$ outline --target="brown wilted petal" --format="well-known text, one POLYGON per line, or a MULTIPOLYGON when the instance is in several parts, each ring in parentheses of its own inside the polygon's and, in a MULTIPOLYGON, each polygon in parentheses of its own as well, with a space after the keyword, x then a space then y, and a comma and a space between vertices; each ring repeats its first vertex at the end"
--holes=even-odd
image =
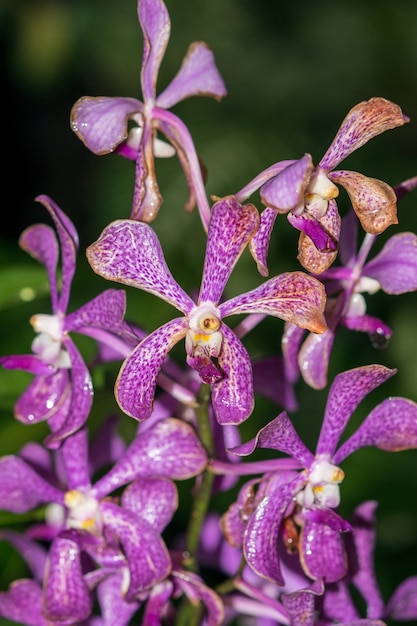
MULTIPOLYGON (((319 251, 310 237, 301 231, 298 244, 298 254, 297 258, 302 266, 308 271, 314 274, 320 274, 329 268, 333 263, 337 256, 337 250, 327 250, 319 251)), ((319 221, 324 228, 332 237, 334 241, 338 242, 339 240, 341 225, 341 220, 335 200, 329 201, 327 212, 319 221)))

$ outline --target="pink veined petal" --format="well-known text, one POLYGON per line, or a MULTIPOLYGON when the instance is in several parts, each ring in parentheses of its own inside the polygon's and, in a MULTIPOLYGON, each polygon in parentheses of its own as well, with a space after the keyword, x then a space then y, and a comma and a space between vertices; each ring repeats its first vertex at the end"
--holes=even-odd
POLYGON ((39 262, 45 266, 47 273, 51 296, 52 304, 52 311, 54 314, 58 312, 58 289, 56 273, 58 264, 59 252, 58 242, 55 233, 51 227, 45 224, 36 224, 27 228, 21 235, 19 239, 19 246, 39 262))
POLYGON ((267 277, 269 273, 267 265, 267 259, 271 234, 277 215, 277 211, 271 208, 267 208, 261 213, 260 220, 260 225, 257 231, 250 241, 249 246, 249 250, 257 265, 257 269, 262 276, 267 277))
POLYGON ((164 611, 172 595, 174 586, 171 580, 165 580, 154 587, 149 594, 144 610, 141 626, 162 626, 162 622, 164 611))
POLYGON ((234 196, 227 196, 213 204, 209 227, 203 275, 198 303, 207 302, 218 303, 232 271, 248 242, 259 226, 259 215, 255 206, 251 204, 241 205, 234 196))
POLYGON ((157 97, 156 102, 157 106, 167 109, 171 107, 180 101, 191 96, 198 95, 211 96, 218 100, 227 95, 225 84, 216 66, 212 50, 204 42, 195 42, 190 45, 186 55, 182 63, 180 70, 164 91, 157 97))
POLYGON ((400 621, 416 620, 417 616, 417 576, 413 576, 406 579, 397 587, 388 603, 384 613, 384 617, 400 621))
POLYGON ((170 19, 166 6, 162 0, 138 0, 138 17, 143 32, 144 46, 141 74, 141 83, 144 101, 155 100, 156 84, 160 66, 166 50, 170 36, 170 19))
POLYGON ((140 606, 140 601, 126 602, 122 594, 123 584, 123 576, 124 572, 122 568, 114 569, 114 574, 107 575, 97 586, 97 596, 101 611, 101 615, 103 620, 103 624, 110 624, 113 626, 124 626, 130 623, 133 616, 140 606))
POLYGON ((341 124, 333 141, 318 165, 324 170, 331 171, 352 152, 358 149, 374 137, 387 130, 400 126, 410 120, 403 114, 399 106, 383 98, 376 97, 353 106, 341 124))
POLYGON ((91 470, 90 466, 88 432, 86 428, 81 428, 79 431, 66 438, 63 442, 60 450, 60 454, 65 468, 66 480, 66 486, 67 490, 85 488, 90 486, 90 476, 91 470))
POLYGON ((284 366, 286 377, 291 384, 295 383, 299 380, 300 374, 298 362, 298 354, 302 340, 305 334, 305 329, 299 327, 287 321, 284 326, 284 330, 281 342, 282 351, 284 362, 284 366))
POLYGON ((193 572, 177 569, 172 572, 172 577, 187 596, 192 604, 197 604, 200 600, 204 605, 206 610, 205 623, 209 626, 222 626, 224 618, 224 608, 222 599, 215 591, 206 586, 200 577, 193 572))
POLYGON ((326 405, 324 417, 315 455, 326 454, 332 456, 349 419, 362 400, 373 390, 395 374, 396 370, 387 368, 381 365, 370 365, 349 370, 336 376, 330 388, 326 405))
POLYGON ((147 521, 138 517, 133 513, 123 509, 109 501, 103 501, 99 507, 103 517, 104 524, 117 534, 128 563, 130 578, 130 585, 125 597, 127 601, 134 600, 138 593, 151 588, 158 582, 164 579, 169 575, 171 568, 171 560, 167 549, 158 531, 147 521))
POLYGON ((289 165, 275 176, 268 181, 262 186, 260 191, 261 201, 268 207, 272 207, 280 213, 286 213, 296 208, 299 203, 304 201, 304 194, 310 180, 313 168, 312 159, 311 155, 305 154, 302 158, 289 165))
POLYGON ((139 420, 147 419, 152 412, 157 377, 167 354, 177 342, 185 336, 188 327, 186 318, 176 318, 158 329, 144 339, 124 362, 119 372, 115 386, 116 399, 120 407, 126 414, 139 420))
POLYGON ((335 337, 335 331, 329 328, 321 335, 310 333, 302 345, 298 355, 299 370, 305 382, 314 389, 323 389, 327 384, 327 376, 330 357, 335 337))
POLYGON ((126 308, 126 294, 124 290, 118 289, 107 289, 74 312, 66 316, 64 327, 66 332, 75 331, 82 331, 83 327, 92 327, 110 331, 115 333, 120 332, 123 326, 123 322, 126 308))
POLYGON ((404 232, 392 236, 385 244, 379 253, 364 266, 362 274, 375 279, 380 283, 382 289, 387 293, 396 295, 411 291, 417 290, 417 235, 410 232, 404 232))
POLYGON ((4 592, 0 592, 0 616, 13 622, 26 624, 28 626, 47 626, 47 621, 43 615, 43 591, 40 585, 32 579, 21 579, 13 582, 10 586, 8 591, 4 592))
POLYGON ((148 521, 158 532, 162 532, 171 520, 178 506, 178 494, 176 486, 174 482, 164 477, 144 477, 140 476, 124 490, 121 501, 122 507, 134 513, 139 517, 148 521))
POLYGON ((295 228, 303 233, 311 239, 318 251, 323 252, 333 252, 337 250, 337 240, 327 228, 322 223, 306 213, 299 216, 289 212, 288 217, 289 223, 295 228))
POLYGON ((91 377, 88 369, 80 353, 71 338, 67 336, 64 343, 71 360, 71 397, 69 410, 67 416, 57 429, 53 428, 53 432, 45 439, 45 445, 52 449, 58 448, 64 439, 78 430, 83 426, 89 415, 93 399, 93 389, 91 377))
POLYGON ((43 376, 36 376, 16 402, 14 409, 15 418, 25 424, 35 424, 41 421, 48 420, 65 406, 71 391, 69 375, 69 370, 62 369, 51 375, 43 376))
POLYGON ((326 524, 318 523, 306 520, 305 524, 301 531, 301 538, 300 557, 303 568, 307 575, 314 579, 318 579, 323 578, 326 583, 336 582, 343 578, 347 572, 347 562, 343 542, 339 530, 335 530, 326 524))
POLYGON ((253 290, 233 298, 221 304, 219 308, 222 317, 236 314, 249 313, 263 313, 277 317, 312 331, 321 333, 325 331, 327 327, 323 313, 326 299, 324 285, 315 278, 304 273, 304 272, 285 272, 265 282, 253 290))
POLYGON ((168 268, 157 236, 149 225, 132 220, 118 220, 105 227, 98 240, 87 248, 87 259, 95 272, 106 279, 135 287, 154 294, 171 304, 186 315, 194 305, 193 301, 182 289, 174 279, 168 268))
POLYGON ((77 232, 72 222, 51 198, 45 195, 40 195, 35 200, 39 202, 47 209, 53 221, 58 234, 60 245, 62 276, 62 285, 60 291, 58 307, 61 312, 66 312, 69 300, 71 285, 75 270, 76 258, 79 242, 77 232))
POLYGON ((310 590, 300 590, 302 591, 297 591, 290 594, 283 594, 282 598, 282 602, 289 614, 291 626, 314 626, 315 620, 315 597, 310 590))
POLYGON ((44 584, 44 613, 48 621, 63 622, 70 619, 76 622, 81 622, 88 618, 92 609, 92 599, 83 576, 81 561, 81 550, 74 541, 64 538, 58 537, 51 545, 44 584))
POLYGON ((39 376, 49 376, 54 374, 55 370, 54 366, 44 362, 41 358, 33 354, 23 354, 19 355, 11 355, 0 357, 0 365, 6 369, 12 370, 13 369, 18 369, 39 376))
POLYGON ((223 340, 221 351, 218 360, 219 369, 223 372, 223 378, 212 385, 212 402, 215 415, 218 422, 223 425, 230 424, 239 424, 246 420, 252 413, 254 405, 254 398, 251 361, 248 353, 239 338, 223 322, 221 329, 223 340))
POLYGON ((102 96, 98 97, 84 96, 73 105, 71 112, 71 128, 88 149, 98 155, 103 155, 111 152, 128 137, 128 120, 130 116, 143 112, 143 103, 133 98, 112 97, 102 96))
POLYGON ((390 397, 377 406, 367 417, 356 431, 340 448, 334 455, 334 462, 338 463, 358 449, 367 446, 371 446, 391 452, 417 448, 417 404, 410 400, 399 397, 390 397))

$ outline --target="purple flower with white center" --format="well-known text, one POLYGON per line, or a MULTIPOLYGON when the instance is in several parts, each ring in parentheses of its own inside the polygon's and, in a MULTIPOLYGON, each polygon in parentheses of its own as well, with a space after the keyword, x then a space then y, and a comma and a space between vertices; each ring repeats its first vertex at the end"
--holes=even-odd
MULTIPOLYGON (((300 561, 306 574, 313 579, 323 579, 326 583, 338 581, 346 575, 346 555, 340 533, 351 530, 351 525, 336 512, 340 499, 340 484, 345 476, 339 464, 356 450, 369 445, 389 452, 417 447, 417 405, 410 400, 399 397, 391 397, 379 404, 366 418, 358 429, 337 449, 338 443, 350 417, 364 397, 396 372, 381 365, 371 365, 347 371, 337 376, 330 389, 315 455, 307 449, 296 432, 285 411, 259 431, 256 438, 232 450, 241 456, 250 454, 257 448, 269 448, 285 453, 297 461, 304 469, 299 473, 267 475, 258 489, 261 495, 254 500, 253 490, 249 492, 253 505, 246 516, 246 523, 237 520, 234 507, 222 523, 230 535, 242 533, 245 559, 255 572, 264 577, 284 585, 276 543, 278 538, 286 540, 287 528, 293 528, 300 534, 294 543, 298 548, 300 561)), ((240 498, 243 511, 246 500, 242 491, 240 498)))
POLYGON ((149 225, 131 220, 118 220, 108 226, 97 241, 87 249, 88 259, 94 271, 105 278, 151 292, 171 304, 183 313, 184 317, 173 319, 144 339, 124 362, 118 376, 115 389, 116 399, 124 412, 140 421, 148 418, 152 411, 157 376, 167 354, 176 343, 184 338, 188 364, 197 371, 202 382, 212 385, 212 401, 217 420, 222 424, 237 424, 248 418, 253 408, 253 393, 252 370, 249 355, 238 337, 223 321, 225 317, 236 314, 258 312, 290 321, 314 332, 323 332, 324 288, 318 280, 301 272, 286 273, 275 277, 249 292, 220 303, 224 288, 237 261, 258 225, 259 215, 254 205, 240 205, 232 195, 216 202, 213 207, 208 236, 201 288, 196 303, 185 293, 172 276, 166 264, 157 236, 149 225))
MULTIPOLYGON (((380 290, 387 294, 398 295, 417 290, 417 236, 410 232, 398 233, 389 238, 373 259, 367 260, 372 247, 377 239, 377 235, 366 234, 359 249, 357 249, 358 223, 355 215, 352 211, 343 218, 340 242, 340 258, 343 265, 331 267, 320 275, 328 296, 325 311, 327 330, 320 336, 311 334, 303 341, 305 331, 291 324, 286 324, 282 343, 284 357, 293 382, 301 374, 305 382, 315 389, 324 388, 327 384, 328 366, 335 337, 339 326, 367 333, 375 347, 385 346, 392 333, 391 329, 380 319, 368 314, 364 293, 373 294, 380 290)), ((399 199, 417 186, 417 176, 394 188, 399 199)))
MULTIPOLYGON (((191 425, 174 418, 159 421, 137 437, 108 472, 91 485, 87 433, 84 428, 66 439, 56 453, 64 469, 66 482, 64 487, 53 478, 52 467, 48 468, 41 454, 30 458, 10 455, 0 459, 0 508, 14 513, 28 512, 45 504, 55 520, 51 528, 52 542, 47 561, 44 583, 44 610, 48 619, 67 619, 69 611, 78 611, 76 616, 79 621, 86 619, 92 607, 86 575, 99 577, 109 569, 123 573, 120 597, 128 602, 140 599, 142 593, 147 592, 158 582, 165 579, 171 572, 171 559, 161 535, 177 508, 178 498, 174 481, 188 479, 201 473, 206 466, 207 456, 191 425), (85 553, 98 568, 84 571, 81 556, 85 553), (109 495, 127 484, 119 500, 109 495), (41 474, 38 470, 39 462, 43 470, 41 474)), ((41 527, 41 538, 46 535, 41 527)))
POLYGON ((168 109, 184 99, 196 95, 210 96, 218 100, 226 95, 226 88, 215 64, 213 53, 205 43, 197 42, 191 44, 178 73, 169 85, 157 97, 156 86, 159 69, 167 47, 170 35, 170 19, 163 0, 138 0, 138 17, 143 32, 144 46, 141 74, 141 86, 143 101, 127 97, 82 97, 74 105, 71 114, 71 125, 76 134, 92 152, 101 155, 114 151, 136 162, 136 169, 133 205, 130 218, 150 222, 156 217, 162 201, 155 174, 154 156, 172 156, 176 151, 184 171, 190 192, 186 210, 192 210, 197 203, 204 226, 208 226, 210 211, 198 156, 191 136, 185 124, 168 109), (158 130, 171 142, 167 144, 156 137, 158 130), (133 121, 137 125, 128 129, 129 121, 133 121))
POLYGON ((251 243, 251 251, 258 264, 259 271, 264 275, 268 273, 266 262, 269 240, 276 217, 278 213, 286 214, 290 223, 301 232, 298 247, 298 258, 303 267, 317 275, 329 267, 336 258, 340 229, 340 217, 336 201, 339 191, 337 185, 343 186, 350 198, 354 210, 365 232, 378 235, 390 225, 397 223, 396 197, 393 189, 383 181, 365 176, 357 172, 334 169, 347 157, 374 137, 387 130, 401 126, 409 120, 402 112, 399 106, 383 98, 373 98, 355 105, 347 114, 329 148, 315 168, 310 154, 305 154, 300 160, 282 161, 262 172, 236 195, 239 201, 245 201, 259 186, 261 199, 267 208, 261 215, 261 227, 251 243))
POLYGON ((53 314, 38 314, 31 317, 31 323, 37 334, 32 344, 33 354, 4 356, 0 358, 0 364, 6 369, 19 369, 34 374, 35 378, 17 401, 15 407, 15 417, 27 425, 47 420, 52 432, 46 440, 48 446, 57 447, 64 438, 75 432, 85 423, 92 404, 93 390, 89 371, 70 334, 74 332, 92 336, 99 342, 115 347, 119 344, 124 333, 125 291, 112 289, 107 290, 74 312, 67 314, 71 286, 75 268, 78 245, 78 235, 71 221, 49 197, 42 195, 36 199, 45 206, 52 218, 59 238, 59 244, 53 228, 45 224, 36 224, 23 231, 19 241, 20 246, 45 267, 49 282, 53 314), (61 253, 62 285, 58 286, 57 269, 61 253))

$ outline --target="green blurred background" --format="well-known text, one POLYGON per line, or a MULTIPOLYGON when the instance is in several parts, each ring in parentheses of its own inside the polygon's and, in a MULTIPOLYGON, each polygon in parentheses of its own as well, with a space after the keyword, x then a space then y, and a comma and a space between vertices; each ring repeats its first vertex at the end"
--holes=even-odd
MULTIPOLYGON (((281 159, 298 158, 308 151, 318 163, 350 107, 375 95, 396 101, 411 119, 410 124, 379 136, 345 161, 342 165, 394 184, 417 174, 417 5, 415 1, 342 2, 301 0, 284 4, 271 0, 166 0, 172 23, 172 35, 157 85, 162 91, 177 71, 190 42, 203 39, 214 49, 218 66, 227 84, 228 95, 221 104, 206 98, 193 98, 176 105, 175 112, 188 124, 208 172, 207 192, 220 196, 237 191, 262 169, 281 159)), ((119 95, 140 97, 139 79, 142 45, 135 0, 0 0, 0 57, 2 96, 2 224, 0 232, 0 290, 1 354, 28 351, 34 335, 27 319, 34 313, 50 311, 44 272, 17 247, 17 237, 27 225, 47 219, 46 210, 33 199, 39 194, 49 194, 74 221, 80 233, 80 255, 71 304, 72 310, 109 285, 92 273, 84 257, 84 249, 112 219, 129 216, 134 172, 132 163, 113 155, 99 158, 88 151, 68 128, 71 106, 81 95, 119 95)), ((342 465, 347 475, 342 488, 342 512, 347 515, 364 499, 379 500, 376 560, 379 580, 385 599, 404 577, 417 573, 417 451, 392 454, 363 449, 342 465)), ((386 350, 374 351, 365 335, 342 332, 335 343, 329 377, 344 369, 374 362, 398 368, 396 376, 370 395, 356 413, 349 428, 356 426, 376 403, 389 395, 403 395, 417 401, 417 360, 416 293, 395 297, 380 294, 368 298, 368 312, 382 317, 393 329, 394 335, 386 350)), ((205 239, 196 213, 189 215, 182 210, 188 194, 178 162, 174 159, 156 162, 164 203, 155 225, 174 275, 188 292, 199 287, 205 239)), ((31 378, 21 373, 1 371, 0 376, 0 454, 16 453, 25 441, 42 438, 47 431, 45 426, 26 428, 12 418, 13 402, 31 378)), ((301 407, 294 418, 298 430, 314 450, 327 392, 314 392, 301 383, 297 387, 301 407)), ((271 274, 299 268, 296 258, 297 234, 282 217, 275 228, 269 258, 271 274)), ((173 311, 155 298, 128 289, 128 316, 150 331, 171 318, 173 311)), ((280 350, 281 321, 273 320, 247 338, 246 345, 254 356, 268 355, 280 350)), ((241 258, 225 294, 230 296, 258 285, 261 280, 248 253, 241 258)), ((417 229, 417 191, 399 204, 399 226, 390 227, 388 234, 417 229)), ((24 570, 6 544, 0 544, 0 590, 24 570)), ((244 432, 248 437, 277 413, 277 409, 261 401, 244 432)), ((98 387, 117 373, 111 370, 99 373, 98 387)), ((349 205, 342 190, 339 204, 342 215, 349 205)), ((112 400, 111 393, 94 407, 96 412, 112 400)), ((92 348, 88 341, 79 342, 88 355, 92 348)), ((382 235, 376 249, 386 240, 382 235)), ((10 515, 0 519, 9 524, 10 515)))

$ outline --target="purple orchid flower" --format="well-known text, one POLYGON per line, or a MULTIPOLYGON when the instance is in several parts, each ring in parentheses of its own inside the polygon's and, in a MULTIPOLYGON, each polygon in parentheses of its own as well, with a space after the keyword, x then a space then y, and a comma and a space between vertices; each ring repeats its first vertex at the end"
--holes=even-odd
POLYGON ((32 424, 47 420, 52 432, 46 439, 47 446, 57 447, 64 438, 77 431, 85 422, 92 406, 93 389, 90 374, 84 361, 70 335, 73 332, 92 336, 101 343, 116 347, 124 333, 128 336, 123 320, 125 312, 125 294, 122 290, 108 289, 73 313, 67 314, 71 285, 74 274, 78 244, 78 235, 71 221, 49 197, 43 195, 36 199, 45 206, 53 219, 60 243, 62 271, 62 287, 58 287, 57 269, 59 254, 59 245, 54 230, 46 224, 36 224, 23 231, 19 241, 20 246, 45 267, 49 282, 53 314, 36 314, 30 320, 37 335, 32 344, 33 354, 4 356, 0 358, 0 364, 6 369, 19 369, 34 374, 35 378, 17 401, 15 407, 15 418, 26 424, 32 424))
POLYGON ((337 449, 338 443, 351 415, 366 395, 394 374, 395 370, 379 365, 371 365, 347 371, 337 376, 330 389, 315 455, 307 449, 296 432, 285 411, 259 431, 255 438, 233 450, 237 455, 249 455, 257 448, 269 448, 288 454, 304 468, 301 472, 278 472, 266 475, 258 487, 258 493, 254 496, 255 480, 242 488, 238 501, 223 518, 223 526, 228 537, 242 537, 246 561, 258 575, 285 585, 280 566, 280 561, 276 547, 277 538, 288 543, 288 532, 293 539, 292 546, 298 550, 300 562, 307 576, 315 580, 323 579, 326 583, 338 581, 346 575, 346 556, 341 534, 352 529, 351 525, 336 512, 340 502, 340 484, 345 476, 339 463, 360 447, 371 446, 388 451, 395 451, 417 447, 417 405, 410 400, 398 397, 391 397, 380 404, 371 412, 356 431, 337 449), (235 511, 240 508, 244 515, 238 516, 235 511))
POLYGON ((87 257, 94 271, 105 278, 151 292, 173 305, 185 315, 181 318, 175 318, 145 338, 124 362, 118 376, 115 389, 116 398, 123 412, 142 421, 150 416, 158 373, 168 352, 180 339, 185 338, 188 364, 197 371, 202 382, 212 385, 212 401, 217 420, 222 424, 237 424, 248 418, 253 408, 253 394, 252 371, 249 355, 240 340, 222 320, 228 315, 257 312, 268 314, 300 325, 314 332, 322 332, 326 329, 323 323, 324 289, 319 281, 301 272, 286 273, 271 279, 252 291, 219 304, 226 283, 239 257, 258 225, 258 212, 253 205, 240 205, 232 195, 214 203, 209 229, 201 290, 196 304, 180 287, 169 272, 157 236, 149 225, 130 220, 115 221, 105 229, 98 240, 87 249, 87 257))
MULTIPOLYGON (((380 251, 372 259, 367 260, 372 247, 377 239, 377 235, 366 234, 359 249, 357 249, 358 223, 355 215, 352 210, 343 218, 340 241, 340 258, 343 266, 333 266, 319 275, 326 289, 327 297, 325 314, 327 323, 327 330, 320 336, 311 334, 303 341, 305 334, 303 330, 289 323, 285 324, 282 346, 287 373, 291 382, 295 382, 300 373, 307 384, 316 389, 323 389, 327 384, 327 374, 332 349, 338 327, 342 326, 348 329, 367 333, 375 347, 384 346, 391 336, 392 331, 382 320, 368 314, 364 293, 373 294, 380 290, 391 295, 398 295, 417 290, 417 236, 410 232, 397 233, 388 239, 380 251)), ((394 189, 399 199, 417 186, 417 176, 404 182, 394 189)))
MULTIPOLYGON (((161 535, 177 508, 178 496, 174 481, 188 479, 201 473, 206 466, 207 456, 191 425, 174 418, 168 418, 139 434, 114 465, 95 483, 91 485, 87 433, 84 428, 67 438, 55 453, 62 466, 65 476, 54 477, 53 467, 46 462, 42 447, 38 446, 29 456, 7 456, 0 459, 0 508, 15 513, 29 512, 44 504, 55 522, 50 522, 51 546, 45 563, 37 561, 37 572, 44 568, 43 584, 44 590, 43 612, 47 620, 63 620, 71 618, 80 621, 87 618, 92 610, 90 588, 111 574, 119 577, 119 606, 124 602, 142 602, 152 588, 170 574, 172 566, 170 555, 161 535), (119 501, 109 495, 127 485, 119 501), (83 555, 88 557, 92 565, 85 571, 83 567, 83 555)), ((46 539, 45 527, 32 528, 31 538, 46 539)))
POLYGON ((372 98, 353 107, 346 116, 330 146, 315 168, 310 154, 306 154, 299 160, 282 161, 262 172, 235 196, 243 203, 259 186, 261 199, 267 208, 261 215, 261 226, 251 243, 251 251, 258 265, 259 272, 266 276, 268 272, 266 260, 270 235, 278 213, 286 214, 291 225, 301 231, 298 247, 298 258, 303 267, 315 274, 319 274, 330 266, 336 258, 340 229, 340 217, 335 198, 339 193, 337 185, 341 185, 348 193, 354 210, 367 233, 380 234, 391 224, 397 224, 396 197, 393 189, 385 182, 351 171, 335 169, 341 162, 371 139, 387 130, 401 126, 409 120, 402 112, 399 106, 383 98, 372 98))
POLYGON ((138 15, 144 38, 144 49, 141 74, 141 87, 144 101, 126 97, 83 97, 76 102, 71 113, 71 125, 76 134, 92 152, 101 155, 114 151, 136 162, 136 172, 133 205, 130 218, 150 222, 156 217, 162 201, 155 174, 154 156, 171 156, 177 152, 186 177, 190 193, 186 208, 191 211, 197 203, 203 224, 207 227, 210 215, 210 211, 198 156, 191 135, 182 121, 168 110, 178 102, 193 95, 207 95, 219 100, 226 95, 225 85, 216 67, 212 52, 206 44, 199 42, 191 44, 180 70, 172 81, 160 95, 156 96, 156 86, 159 69, 167 47, 170 35, 170 19, 163 0, 138 0, 138 15), (156 136, 158 130, 165 136, 171 144, 158 140, 156 136), (129 119, 137 125, 128 130, 129 119))

